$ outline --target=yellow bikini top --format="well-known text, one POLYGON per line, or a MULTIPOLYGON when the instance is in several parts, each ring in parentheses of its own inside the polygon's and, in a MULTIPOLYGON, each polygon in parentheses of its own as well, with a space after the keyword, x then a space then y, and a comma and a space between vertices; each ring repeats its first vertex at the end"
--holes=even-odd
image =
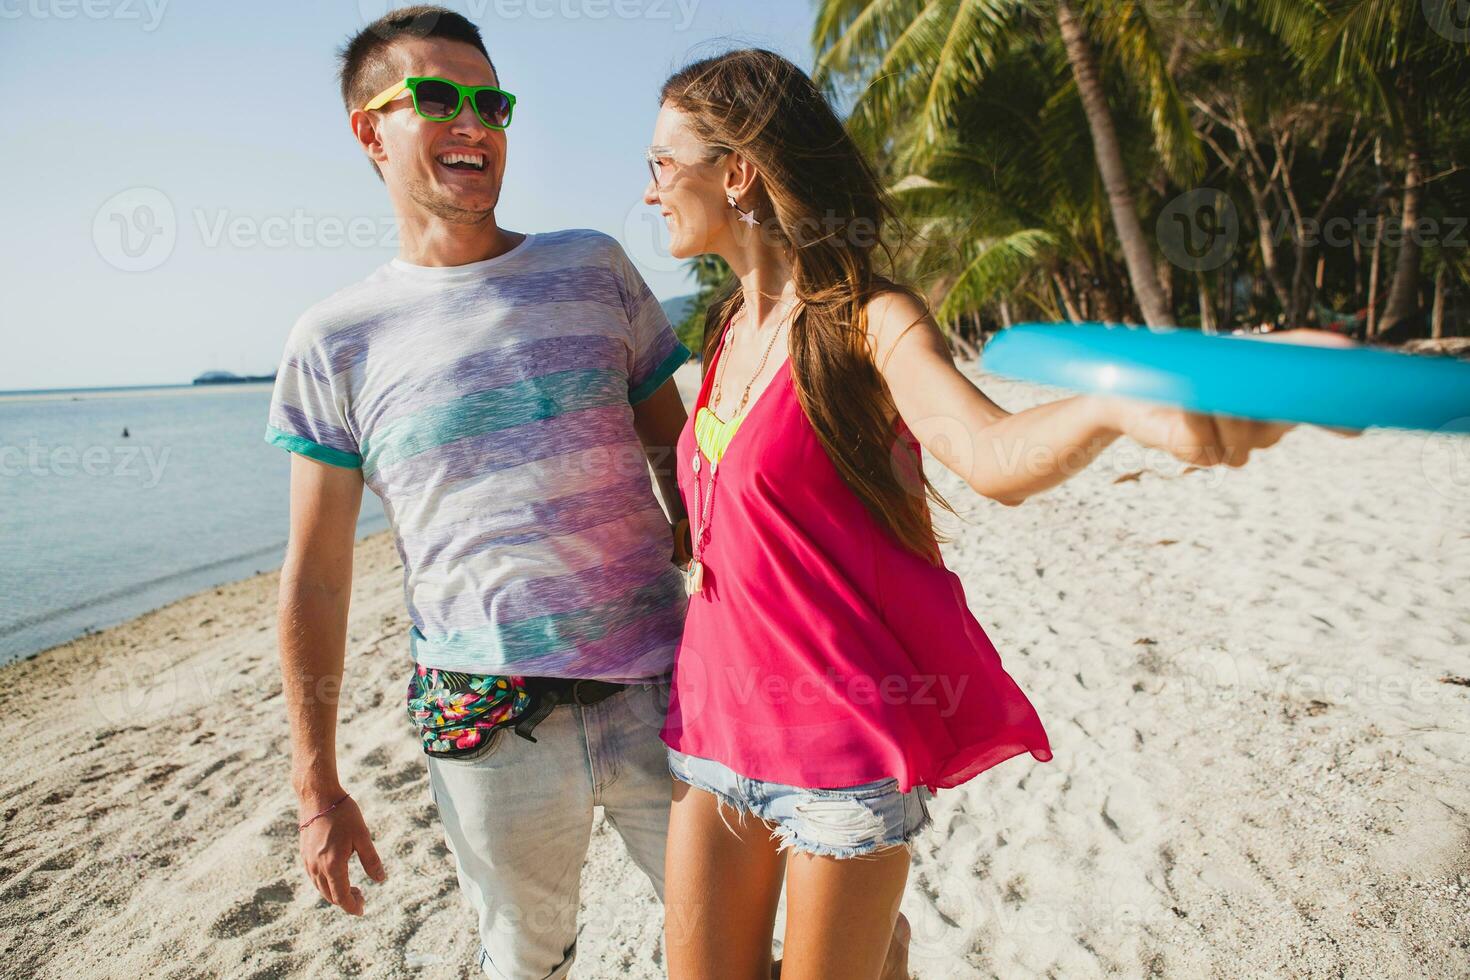
POLYGON ((748 412, 728 422, 721 420, 705 405, 697 411, 694 426, 694 433, 698 446, 705 457, 717 462, 721 459, 736 431, 748 412))

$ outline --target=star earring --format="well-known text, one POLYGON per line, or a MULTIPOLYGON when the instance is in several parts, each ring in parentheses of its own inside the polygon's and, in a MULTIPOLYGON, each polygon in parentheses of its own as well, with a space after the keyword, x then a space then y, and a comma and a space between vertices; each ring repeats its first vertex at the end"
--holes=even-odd
POLYGON ((754 209, 747 211, 740 208, 736 199, 733 195, 727 195, 727 200, 730 207, 741 214, 739 221, 753 228, 761 223, 756 218, 754 209))

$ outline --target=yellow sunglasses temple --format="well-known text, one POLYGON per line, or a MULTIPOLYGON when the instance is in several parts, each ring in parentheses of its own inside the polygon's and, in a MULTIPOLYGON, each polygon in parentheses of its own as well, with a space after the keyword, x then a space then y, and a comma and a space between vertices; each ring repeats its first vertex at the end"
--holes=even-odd
POLYGON ((403 79, 383 91, 373 98, 364 106, 364 110, 376 110, 407 89, 407 79, 403 79))

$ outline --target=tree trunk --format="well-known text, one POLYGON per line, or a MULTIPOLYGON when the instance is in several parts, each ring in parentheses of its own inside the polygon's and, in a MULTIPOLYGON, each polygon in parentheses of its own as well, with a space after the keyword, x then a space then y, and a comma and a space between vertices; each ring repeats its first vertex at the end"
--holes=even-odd
POLYGON ((1290 305, 1286 313, 1286 329, 1305 327, 1309 304, 1308 291, 1311 247, 1299 243, 1295 248, 1295 264, 1292 277, 1290 299, 1290 305))
POLYGON ((1370 338, 1376 337, 1378 332, 1377 307, 1384 231, 1385 227, 1385 215, 1380 211, 1375 222, 1375 233, 1370 263, 1368 287, 1366 336, 1370 338))
POLYGON ((1156 261, 1157 276, 1160 283, 1169 324, 1174 323, 1176 306, 1174 291, 1174 284, 1173 265, 1161 254, 1156 261))
POLYGON ((1135 200, 1128 181, 1113 120, 1104 95, 1096 58, 1089 39, 1069 0, 1057 0, 1057 22, 1088 121, 1097 164, 1108 196, 1114 226, 1122 248, 1134 294, 1146 323, 1154 327, 1166 326, 1169 319, 1165 301, 1153 268, 1152 255, 1138 216, 1135 200))
POLYGON ((1406 105, 1404 123, 1408 154, 1403 188, 1399 250, 1393 280, 1379 327, 1379 334, 1392 330, 1414 315, 1418 310, 1417 295, 1419 290, 1421 249, 1416 228, 1422 210, 1426 163, 1422 135, 1418 129, 1416 118, 1417 108, 1406 105))
POLYGON ((1235 316, 1236 271, 1236 263, 1233 257, 1227 263, 1224 270, 1221 323, 1226 330, 1232 329, 1235 316))
POLYGON ((1197 275, 1201 331, 1206 334, 1218 334, 1218 324, 1215 314, 1214 302, 1207 276, 1200 271, 1197 275))
POLYGON ((1004 328, 1009 328, 1014 322, 1009 303, 1006 298, 999 299, 999 309, 1001 321, 1004 328))
POLYGON ((1446 267, 1442 262, 1436 273, 1434 284, 1434 295, 1431 319, 1431 335, 1435 340, 1443 338, 1443 326, 1446 291, 1446 267))
POLYGON ((1360 235, 1354 234, 1352 238, 1353 272, 1353 297, 1354 307, 1363 302, 1363 285, 1362 252, 1360 235))
POLYGON ((1059 294, 1068 319, 1073 322, 1080 322, 1084 319, 1077 307, 1073 294, 1064 277, 1054 272, 1053 280, 1059 294))

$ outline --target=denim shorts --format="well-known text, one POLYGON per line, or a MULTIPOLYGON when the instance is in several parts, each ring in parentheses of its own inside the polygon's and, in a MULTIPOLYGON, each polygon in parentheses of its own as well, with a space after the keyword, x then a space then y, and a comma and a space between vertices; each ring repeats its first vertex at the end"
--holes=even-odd
POLYGON ((906 793, 899 793, 897 779, 892 777, 855 786, 839 788, 804 788, 743 777, 719 762, 668 749, 669 769, 675 779, 716 796, 723 818, 723 806, 732 806, 742 819, 747 812, 768 824, 779 848, 838 858, 858 857, 901 844, 911 847, 914 839, 931 821, 926 802, 932 795, 926 786, 916 786, 906 793))

